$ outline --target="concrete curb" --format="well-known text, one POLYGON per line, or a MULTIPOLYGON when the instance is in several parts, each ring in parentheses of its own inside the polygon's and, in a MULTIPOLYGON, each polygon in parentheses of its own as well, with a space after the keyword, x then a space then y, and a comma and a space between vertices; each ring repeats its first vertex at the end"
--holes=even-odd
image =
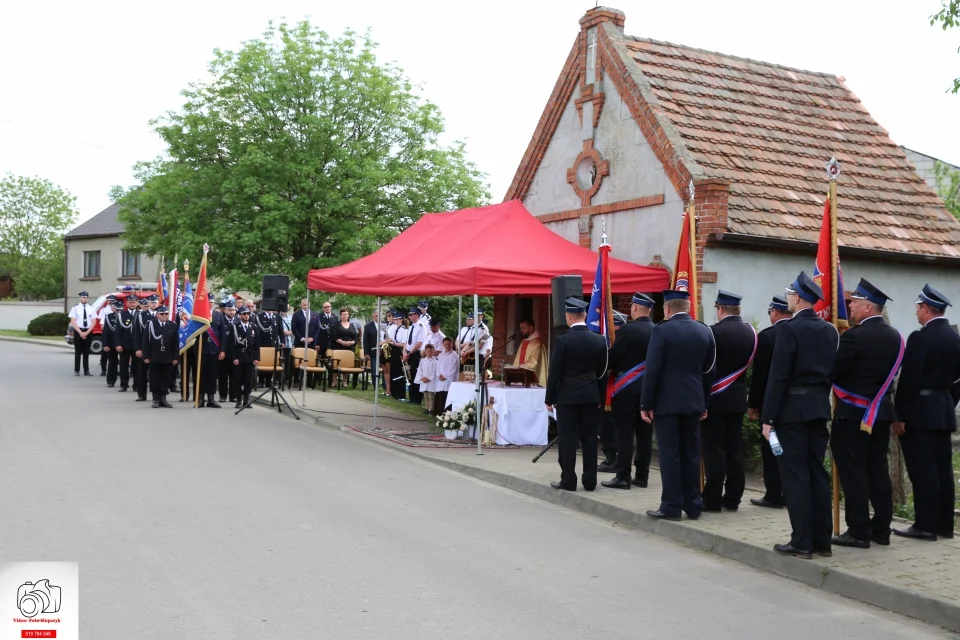
POLYGON ((5 341, 56 347, 73 350, 73 347, 60 340, 48 340, 27 338, 23 338, 12 336, 6 336, 0 335, 0 341, 5 341))
POLYGON ((558 491, 546 485, 503 473, 424 455, 412 449, 372 438, 367 438, 351 430, 320 418, 314 418, 317 425, 346 433, 441 467, 554 504, 607 520, 620 525, 661 536, 682 544, 785 577, 875 606, 960 632, 960 603, 881 583, 838 567, 832 567, 827 559, 808 561, 780 555, 770 549, 702 530, 684 523, 651 519, 643 514, 594 499, 586 492, 558 491))

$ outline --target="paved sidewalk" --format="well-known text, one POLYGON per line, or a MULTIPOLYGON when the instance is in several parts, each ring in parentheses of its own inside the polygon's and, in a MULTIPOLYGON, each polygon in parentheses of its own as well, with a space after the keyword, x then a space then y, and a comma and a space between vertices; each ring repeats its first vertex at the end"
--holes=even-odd
MULTIPOLYGON (((559 478, 555 449, 547 453, 536 464, 530 463, 537 449, 484 449, 481 456, 473 449, 406 447, 358 434, 346 427, 373 426, 373 407, 370 403, 329 393, 307 391, 307 411, 298 410, 305 419, 313 418, 318 425, 337 429, 475 478, 626 526, 670 538, 680 543, 906 615, 960 632, 960 539, 928 543, 892 538, 890 547, 873 546, 869 551, 835 547, 833 557, 804 560, 776 555, 771 546, 788 540, 790 528, 786 510, 763 509, 749 505, 749 498, 761 495, 749 489, 739 511, 704 515, 697 521, 668 522, 652 520, 644 511, 658 507, 661 488, 658 471, 652 470, 649 489, 615 490, 600 488, 593 492, 555 491, 548 483, 559 478)), ((378 425, 385 428, 420 428, 410 416, 380 407, 378 425)), ((298 403, 302 394, 295 393, 298 403)))
POLYGON ((8 336, 0 335, 0 341, 7 341, 41 345, 63 348, 72 350, 74 347, 66 343, 62 338, 58 340, 52 340, 37 338, 25 338, 13 336, 8 336))

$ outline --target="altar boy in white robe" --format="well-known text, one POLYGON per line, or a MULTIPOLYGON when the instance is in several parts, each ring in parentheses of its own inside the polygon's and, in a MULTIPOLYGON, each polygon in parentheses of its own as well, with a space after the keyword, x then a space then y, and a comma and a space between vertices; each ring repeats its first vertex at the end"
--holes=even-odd
POLYGON ((437 375, 434 390, 435 395, 434 414, 439 415, 445 411, 447 396, 450 386, 457 378, 459 370, 460 361, 458 353, 453 348, 453 340, 449 337, 445 337, 442 342, 443 350, 437 355, 437 375))
POLYGON ((424 401, 425 411, 433 415, 437 415, 435 409, 434 403, 435 399, 435 386, 437 378, 437 359, 435 355, 435 350, 432 344, 428 344, 423 348, 424 355, 418 366, 415 379, 420 386, 420 390, 424 395, 424 401))

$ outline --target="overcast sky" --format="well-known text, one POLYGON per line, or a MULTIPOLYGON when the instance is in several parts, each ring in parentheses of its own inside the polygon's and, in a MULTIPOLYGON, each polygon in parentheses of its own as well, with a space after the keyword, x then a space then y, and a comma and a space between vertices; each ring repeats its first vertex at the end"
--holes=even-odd
MULTIPOLYGON (((284 0, 260 3, 170 0, 160 3, 90 1, 77 3, 4 2, 0 8, 0 57, 4 68, 0 93, 0 173, 39 175, 63 186, 76 196, 82 222, 109 205, 108 190, 114 184, 131 185, 133 163, 155 157, 164 148, 147 121, 181 104, 179 92, 192 80, 203 79, 213 48, 236 48, 242 41, 260 36, 268 20, 308 18, 331 33, 372 28, 382 59, 396 62, 444 112, 449 140, 466 139, 470 158, 487 174, 494 202, 502 200, 579 28, 578 19, 596 3, 579 0, 504 0, 435 2, 284 0)), ((621 0, 612 5, 625 12, 627 33, 846 77, 847 84, 896 143, 960 165, 960 96, 944 94, 953 77, 960 75, 960 28, 947 33, 929 25, 928 16, 939 8, 939 0, 863 0, 795 3, 746 0, 689 0, 685 3, 621 0)))

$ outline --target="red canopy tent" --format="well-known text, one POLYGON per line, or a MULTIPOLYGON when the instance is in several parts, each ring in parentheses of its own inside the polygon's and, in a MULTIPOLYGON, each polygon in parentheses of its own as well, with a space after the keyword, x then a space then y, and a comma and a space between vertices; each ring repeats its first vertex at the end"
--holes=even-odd
MULTIPOLYGON (((585 293, 591 289, 597 266, 597 253, 569 242, 543 225, 527 211, 520 201, 514 200, 499 204, 445 213, 428 214, 376 252, 353 262, 335 267, 309 271, 308 287, 313 290, 372 295, 550 295, 552 278, 559 275, 582 275, 585 293)), ((641 266, 618 259, 610 259, 610 275, 612 292, 658 291, 669 287, 669 275, 666 270, 641 266)))

